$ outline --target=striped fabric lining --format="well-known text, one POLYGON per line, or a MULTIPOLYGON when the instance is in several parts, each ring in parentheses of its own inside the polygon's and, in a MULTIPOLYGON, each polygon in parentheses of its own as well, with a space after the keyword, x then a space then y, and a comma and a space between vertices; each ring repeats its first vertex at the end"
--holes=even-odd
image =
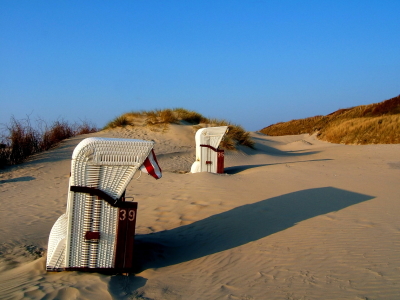
POLYGON ((156 179, 160 179, 162 176, 162 171, 160 167, 156 158, 156 156, 153 149, 152 149, 150 153, 140 168, 141 171, 148 174, 152 176, 156 179))

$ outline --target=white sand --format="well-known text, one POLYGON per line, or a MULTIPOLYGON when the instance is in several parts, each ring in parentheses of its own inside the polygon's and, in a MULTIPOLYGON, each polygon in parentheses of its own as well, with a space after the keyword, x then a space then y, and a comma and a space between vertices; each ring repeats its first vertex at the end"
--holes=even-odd
POLYGON ((157 181, 151 177, 143 175, 129 185, 127 196, 134 196, 139 205, 138 212, 135 260, 139 271, 129 276, 72 272, 46 273, 45 265, 47 242, 50 230, 57 218, 65 212, 71 154, 77 143, 89 135, 77 137, 64 142, 58 148, 36 156, 31 161, 0 172, 0 299, 295 299, 400 299, 400 145, 349 146, 326 143, 307 135, 274 137, 253 133, 257 148, 227 153, 225 158, 226 174, 187 173, 195 157, 194 132, 191 126, 174 125, 165 133, 140 128, 111 130, 90 135, 156 140, 155 152, 163 171, 163 178, 157 181))

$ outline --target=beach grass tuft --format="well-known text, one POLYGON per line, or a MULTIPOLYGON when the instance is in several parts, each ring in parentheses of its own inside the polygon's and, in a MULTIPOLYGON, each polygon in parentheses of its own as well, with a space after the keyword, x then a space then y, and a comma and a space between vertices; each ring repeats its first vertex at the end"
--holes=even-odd
POLYGON ((133 125, 133 121, 132 123, 127 116, 123 115, 117 117, 111 121, 107 123, 103 129, 110 129, 118 127, 123 127, 129 125, 133 125))
POLYGON ((108 123, 104 129, 127 126, 128 125, 134 126, 134 120, 144 120, 143 125, 148 127, 152 130, 156 131, 158 130, 164 132, 168 130, 168 124, 182 124, 193 125, 194 130, 210 126, 228 126, 229 130, 223 141, 221 143, 220 148, 227 150, 235 150, 239 144, 240 145, 252 148, 254 147, 254 143, 250 136, 250 134, 244 130, 242 126, 232 123, 224 119, 206 118, 200 113, 182 108, 176 108, 172 109, 159 109, 144 111, 134 111, 124 114, 108 123), (124 122, 116 122, 116 120, 122 118, 124 122))

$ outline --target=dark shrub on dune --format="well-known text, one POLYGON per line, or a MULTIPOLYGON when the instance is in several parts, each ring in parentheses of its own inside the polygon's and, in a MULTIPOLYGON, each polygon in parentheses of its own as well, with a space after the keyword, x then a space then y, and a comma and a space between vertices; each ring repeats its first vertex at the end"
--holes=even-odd
POLYGON ((76 123, 72 124, 62 120, 55 121, 49 126, 42 121, 38 122, 40 124, 35 128, 32 126, 29 118, 22 120, 18 120, 12 117, 9 124, 5 124, 0 146, 0 168, 10 165, 18 164, 24 161, 30 156, 39 152, 48 150, 64 140, 77 135, 90 133, 98 131, 96 127, 91 125, 85 121, 80 124, 76 123))

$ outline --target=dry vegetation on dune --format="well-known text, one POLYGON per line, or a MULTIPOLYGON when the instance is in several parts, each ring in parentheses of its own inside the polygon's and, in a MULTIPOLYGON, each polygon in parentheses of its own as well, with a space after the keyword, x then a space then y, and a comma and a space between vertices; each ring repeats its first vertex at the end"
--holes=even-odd
POLYGON ((145 111, 137 111, 129 112, 117 117, 113 120, 107 123, 103 129, 113 128, 130 125, 131 126, 143 125, 151 127, 155 127, 166 124, 185 122, 191 124, 199 124, 208 120, 199 113, 181 108, 177 108, 175 109, 160 109, 145 111))
POLYGON ((254 145, 249 133, 244 130, 240 125, 233 124, 225 120, 211 119, 205 117, 199 113, 182 108, 176 108, 174 109, 153 110, 147 111, 137 111, 126 113, 109 122, 103 129, 107 129, 126 126, 146 126, 153 130, 167 130, 169 124, 191 124, 195 130, 208 126, 228 126, 229 130, 225 138, 221 143, 221 148, 228 150, 232 150, 236 149, 236 145, 242 145, 252 148, 254 145))
POLYGON ((312 117, 303 119, 292 120, 287 122, 281 122, 271 125, 260 130, 263 133, 271 136, 294 135, 308 133, 312 132, 314 129, 316 124, 325 117, 321 116, 312 117))
POLYGON ((39 121, 36 127, 32 126, 29 118, 21 121, 12 117, 9 124, 4 125, 4 131, 0 145, 0 168, 10 165, 21 163, 27 158, 32 155, 39 152, 45 151, 56 145, 63 140, 75 136, 95 132, 99 129, 85 121, 80 124, 76 123, 72 124, 62 120, 55 121, 49 126, 43 121, 39 121))
POLYGON ((264 128, 259 131, 270 136, 292 135, 308 133, 311 134, 317 132, 317 137, 323 140, 334 143, 353 144, 395 144, 400 143, 400 95, 382 102, 345 109, 338 110, 326 116, 318 116, 274 124, 264 128))
MULTIPOLYGON (((12 117, 10 123, 3 125, 3 133, 0 137, 0 168, 20 163, 24 161, 30 156, 39 152, 45 151, 56 145, 63 140, 78 135, 91 133, 99 131, 94 126, 87 122, 77 123, 71 124, 63 120, 55 121, 49 127, 44 121, 38 121, 35 127, 32 126, 29 118, 22 120, 17 120, 12 117)), ((241 145, 253 147, 254 143, 251 139, 249 133, 244 130, 241 126, 232 124, 225 120, 209 119, 196 112, 180 108, 170 109, 143 111, 135 111, 127 113, 117 117, 106 125, 103 129, 109 129, 127 126, 144 126, 154 131, 167 131, 169 124, 192 124, 194 129, 196 129, 207 126, 228 126, 229 130, 227 136, 221 143, 221 148, 231 150, 236 149, 236 145, 241 145)))

